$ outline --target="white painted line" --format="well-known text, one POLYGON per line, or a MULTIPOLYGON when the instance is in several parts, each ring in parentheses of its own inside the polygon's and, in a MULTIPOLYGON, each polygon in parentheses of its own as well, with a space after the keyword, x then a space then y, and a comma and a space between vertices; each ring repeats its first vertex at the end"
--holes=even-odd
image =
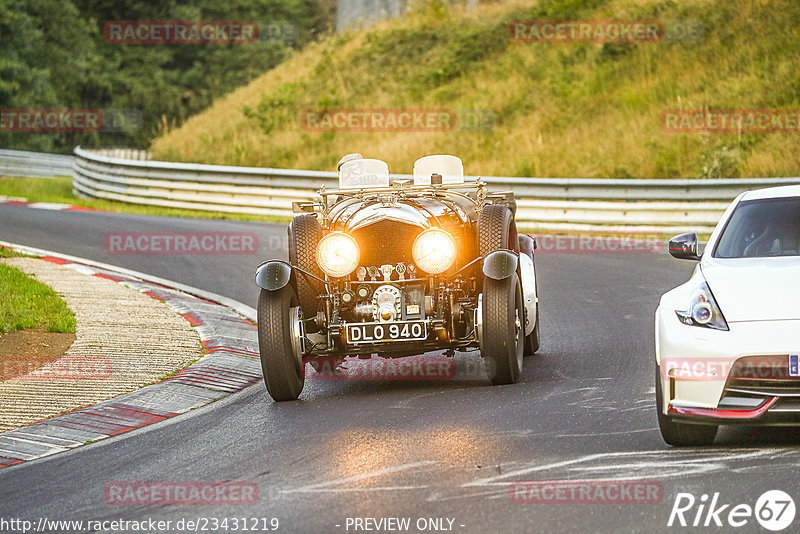
POLYGON ((691 450, 678 452, 669 450, 645 451, 629 451, 625 452, 592 454, 572 459, 540 465, 534 465, 495 476, 480 479, 465 484, 461 487, 474 487, 507 485, 509 479, 536 472, 570 466, 577 466, 584 463, 591 464, 584 467, 576 467, 577 471, 617 470, 624 480, 634 480, 657 477, 664 478, 683 476, 689 474, 685 467, 693 467, 696 473, 727 469, 728 466, 713 462, 748 459, 763 457, 779 451, 781 449, 769 449, 754 451, 747 448, 745 454, 736 454, 734 450, 720 451, 712 450, 693 458, 684 458, 689 454, 695 454, 699 452, 691 450), (599 466, 595 464, 600 461, 611 459, 622 459, 636 456, 651 456, 661 460, 657 462, 639 462, 627 463, 621 462, 599 466), (654 467, 655 471, 646 473, 636 472, 639 467, 654 467), (666 468, 680 466, 685 468, 670 474, 666 468))
POLYGON ((9 450, 7 449, 0 448, 0 457, 4 457, 13 459, 18 460, 23 460, 27 461, 38 457, 38 456, 28 454, 9 450), (26 458, 18 458, 18 456, 23 456, 26 458))
MULTIPOLYGON (((83 443, 82 441, 78 441, 61 437, 46 435, 25 432, 21 431, 26 427, 23 427, 14 431, 12 436, 26 439, 33 442, 40 443, 44 445, 51 445, 65 447, 71 447, 75 445, 79 445, 83 443), (64 441, 64 445, 56 445, 42 441, 39 441, 43 438, 50 440, 64 441)), ((6 437, 13 437, 10 435, 6 434, 6 437)))
POLYGON ((72 207, 72 205, 68 204, 53 203, 41 202, 37 202, 26 205, 30 208, 59 211, 72 207))
POLYGON ((85 274, 92 275, 97 273, 97 271, 88 266, 80 264, 72 263, 64 264, 63 267, 85 274))

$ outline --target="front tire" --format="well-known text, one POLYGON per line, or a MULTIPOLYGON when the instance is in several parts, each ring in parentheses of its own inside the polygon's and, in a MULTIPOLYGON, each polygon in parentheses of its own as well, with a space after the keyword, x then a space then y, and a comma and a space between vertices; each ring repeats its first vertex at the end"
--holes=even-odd
POLYGON ((292 318, 299 311, 297 297, 293 288, 288 285, 277 291, 261 290, 258 303, 258 331, 259 349, 263 375, 268 393, 275 401, 279 402, 298 399, 304 385, 304 375, 300 340, 294 338, 297 334, 292 318))
POLYGON ((484 279, 482 300, 483 314, 483 333, 480 346, 481 354, 489 363, 492 384, 498 385, 515 383, 521 377, 522 371, 524 334, 523 319, 523 308, 521 286, 517 274, 513 273, 510 277, 502 280, 495 280, 488 277, 484 279))
MULTIPOLYGON (((304 214, 296 217, 292 220, 288 228, 289 256, 290 263, 321 278, 323 274, 316 261, 316 252, 318 244, 323 234, 323 230, 315 214, 304 214)), ((316 316, 319 305, 319 295, 324 292, 321 283, 317 280, 306 275, 301 272, 296 272, 295 276, 298 300, 305 317, 311 318, 316 316)), ((313 322, 308 326, 313 327, 313 322)))
POLYGON ((670 445, 679 447, 688 446, 705 446, 713 444, 715 438, 718 431, 718 425, 693 424, 675 421, 669 416, 662 412, 663 399, 663 395, 660 377, 660 368, 657 364, 656 369, 656 398, 658 421, 660 432, 664 441, 670 445))
POLYGON ((483 207, 477 221, 478 243, 479 255, 484 256, 493 251, 506 249, 514 251, 517 247, 513 245, 517 242, 517 234, 516 227, 512 213, 506 206, 498 204, 488 205, 483 207))

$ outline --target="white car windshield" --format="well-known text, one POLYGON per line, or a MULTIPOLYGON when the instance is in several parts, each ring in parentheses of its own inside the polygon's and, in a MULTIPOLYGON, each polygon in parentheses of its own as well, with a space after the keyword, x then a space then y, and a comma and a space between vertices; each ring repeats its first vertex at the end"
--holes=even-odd
POLYGON ((355 159, 342 164, 339 170, 339 187, 342 189, 358 189, 374 187, 388 187, 390 183, 389 176, 388 164, 383 161, 375 159, 355 159))
POLYGON ((456 184, 464 182, 463 165, 461 159, 455 156, 449 155, 432 155, 419 158, 414 164, 413 174, 414 176, 414 185, 429 185, 431 182, 431 175, 435 173, 442 175, 442 184, 456 184))
POLYGON ((800 197, 783 198, 743 201, 734 210, 720 237, 714 253, 714 257, 723 258, 765 257, 782 256, 800 256, 800 197))

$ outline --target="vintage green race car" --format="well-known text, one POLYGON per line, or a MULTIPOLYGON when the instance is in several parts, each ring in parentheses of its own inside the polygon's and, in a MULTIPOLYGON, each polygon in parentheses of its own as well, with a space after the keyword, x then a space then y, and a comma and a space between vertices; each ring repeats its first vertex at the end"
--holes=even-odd
POLYGON ((478 347, 487 363, 487 372, 493 384, 516 383, 522 372, 523 354, 533 354, 539 347, 539 311, 534 260, 535 238, 517 232, 515 220, 516 203, 512 192, 490 192, 481 180, 465 182, 461 160, 453 155, 433 155, 416 160, 412 179, 390 179, 387 163, 355 154, 344 157, 339 165, 339 189, 321 189, 313 202, 297 203, 294 210, 304 213, 294 218, 288 229, 289 263, 275 259, 262 263, 256 271, 256 283, 261 289, 258 306, 258 333, 263 373, 269 394, 277 401, 297 399, 303 389, 306 363, 324 358, 342 358, 349 355, 399 357, 444 350, 447 356, 478 347))

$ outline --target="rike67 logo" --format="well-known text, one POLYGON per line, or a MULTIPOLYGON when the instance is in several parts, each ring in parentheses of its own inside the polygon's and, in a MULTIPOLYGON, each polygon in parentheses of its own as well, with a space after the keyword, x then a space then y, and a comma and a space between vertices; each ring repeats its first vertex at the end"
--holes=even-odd
POLYGON ((753 506, 745 503, 734 504, 723 502, 720 498, 720 493, 716 491, 713 495, 703 494, 699 499, 690 493, 678 493, 672 507, 667 526, 694 527, 719 527, 738 528, 752 523, 754 518, 761 527, 770 531, 781 531, 792 525, 796 512, 795 504, 792 497, 782 490, 769 490, 760 495, 753 506))

